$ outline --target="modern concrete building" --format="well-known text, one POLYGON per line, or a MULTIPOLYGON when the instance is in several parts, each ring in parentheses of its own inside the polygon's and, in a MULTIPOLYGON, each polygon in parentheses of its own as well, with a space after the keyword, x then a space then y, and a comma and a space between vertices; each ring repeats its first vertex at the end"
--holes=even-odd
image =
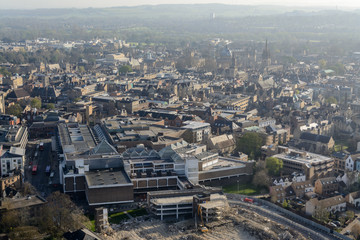
POLYGON ((286 148, 284 152, 272 156, 283 161, 283 174, 291 174, 295 172, 300 173, 304 173, 307 179, 310 179, 317 175, 319 176, 328 172, 332 171, 334 163, 333 159, 329 157, 304 151, 286 148))
POLYGON ((183 129, 187 130, 189 134, 183 135, 184 140, 185 140, 191 143, 200 143, 207 140, 210 137, 211 133, 211 127, 209 123, 205 123, 193 121, 187 121, 183 123, 182 129, 183 129))
POLYGON ((24 126, 17 125, 13 126, 11 125, 7 125, 9 126, 1 126, 0 129, 0 145, 3 145, 3 149, 10 149, 10 147, 15 147, 25 149, 28 141, 28 128, 24 126))
POLYGON ((219 215, 218 211, 228 206, 227 199, 222 193, 221 189, 213 188, 209 188, 199 187, 199 188, 184 190, 169 191, 149 192, 147 195, 147 202, 150 212, 161 219, 183 219, 189 217, 194 217, 197 213, 198 209, 198 205, 200 205, 203 211, 204 220, 207 222, 210 221, 219 215), (207 199, 206 203, 197 201, 200 198, 205 198, 207 199))
POLYGON ((120 155, 117 153, 116 149, 105 140, 100 140, 98 135, 90 127, 76 123, 59 123, 58 128, 60 142, 63 152, 62 160, 59 165, 60 175, 60 181, 63 186, 63 192, 68 193, 85 192, 87 198, 90 205, 95 205, 111 203, 126 202, 133 201, 132 184, 128 176, 123 170, 123 162, 120 155), (128 194, 122 195, 123 188, 128 194))

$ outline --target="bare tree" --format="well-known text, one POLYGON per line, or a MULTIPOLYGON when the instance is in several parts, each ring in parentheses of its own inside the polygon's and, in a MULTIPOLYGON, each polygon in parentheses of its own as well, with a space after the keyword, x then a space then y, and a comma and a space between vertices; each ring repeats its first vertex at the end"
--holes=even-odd
POLYGON ((264 168, 263 170, 257 171, 253 177, 253 181, 252 182, 254 186, 261 187, 269 187, 270 185, 270 178, 266 170, 264 168))

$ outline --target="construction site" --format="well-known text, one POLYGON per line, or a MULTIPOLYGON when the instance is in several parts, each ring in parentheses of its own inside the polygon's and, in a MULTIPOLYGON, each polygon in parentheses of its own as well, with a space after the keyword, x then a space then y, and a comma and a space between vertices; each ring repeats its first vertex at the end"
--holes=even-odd
POLYGON ((138 240, 148 239, 167 240, 205 240, 242 239, 246 240, 259 239, 307 239, 297 231, 286 227, 268 218, 258 214, 251 210, 251 205, 247 206, 240 206, 232 207, 223 204, 221 200, 217 200, 213 202, 199 204, 195 210, 195 216, 189 219, 181 221, 160 220, 152 215, 139 217, 122 223, 117 225, 111 225, 111 231, 107 231, 107 234, 103 234, 104 239, 111 240, 125 239, 138 240))

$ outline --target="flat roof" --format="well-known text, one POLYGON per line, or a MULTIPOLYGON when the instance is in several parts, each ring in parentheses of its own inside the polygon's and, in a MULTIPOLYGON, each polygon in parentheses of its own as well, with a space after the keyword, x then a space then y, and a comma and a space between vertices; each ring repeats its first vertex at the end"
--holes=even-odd
POLYGON ((227 168, 232 168, 237 167, 237 168, 241 167, 245 167, 245 164, 235 160, 219 157, 218 161, 215 163, 209 166, 204 167, 203 170, 204 171, 219 170, 227 168))
POLYGON ((183 123, 187 125, 182 126, 182 128, 187 129, 195 129, 204 127, 208 127, 211 125, 208 123, 199 122, 193 121, 186 121, 183 123))
POLYGON ((132 185, 131 181, 123 169, 118 169, 112 170, 108 169, 110 170, 101 170, 85 172, 85 176, 88 188, 94 188, 113 187, 125 185, 132 185))
POLYGON ((150 201, 155 204, 160 205, 166 205, 183 204, 192 204, 193 202, 193 196, 191 195, 192 196, 187 196, 171 197, 163 198, 151 199, 150 201))
POLYGON ((10 200, 12 201, 7 201, 2 203, 2 206, 0 206, 0 209, 8 209, 6 210, 17 209, 22 208, 29 207, 42 204, 46 202, 46 200, 41 198, 38 196, 33 195, 33 196, 24 197, 16 199, 10 200), (9 205, 5 204, 8 203, 9 203, 9 205))
POLYGON ((330 161, 332 160, 332 158, 325 156, 308 152, 300 151, 291 151, 292 154, 288 153, 283 153, 274 155, 273 157, 288 161, 297 162, 301 164, 315 164, 330 161), (303 157, 301 154, 301 153, 305 154, 303 157))

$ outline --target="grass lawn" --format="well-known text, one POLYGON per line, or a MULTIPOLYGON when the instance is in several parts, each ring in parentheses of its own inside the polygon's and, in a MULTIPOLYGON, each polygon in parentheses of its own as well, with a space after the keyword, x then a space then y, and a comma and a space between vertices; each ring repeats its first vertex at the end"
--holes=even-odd
POLYGON ((146 210, 147 209, 141 208, 139 209, 135 209, 127 211, 132 217, 136 217, 146 215, 148 214, 146 210))
POLYGON ((95 232, 95 223, 94 216, 92 215, 88 215, 86 216, 90 219, 88 220, 90 221, 84 222, 84 226, 90 230, 94 232, 95 232))
POLYGON ((129 219, 129 218, 126 214, 125 212, 119 212, 121 213, 116 213, 109 215, 109 222, 112 224, 119 224, 121 221, 129 219))
MULTIPOLYGON (((336 144, 334 147, 334 151, 337 151, 335 152, 340 151, 341 151, 341 145, 342 144, 336 144)), ((343 147, 343 151, 344 150, 348 149, 348 146, 344 145, 342 147, 343 147)))
POLYGON ((231 193, 247 195, 255 195, 263 193, 264 191, 268 192, 268 190, 261 188, 256 187, 249 183, 247 184, 239 184, 239 186, 236 182, 235 184, 229 185, 223 187, 223 191, 226 193, 231 193))

